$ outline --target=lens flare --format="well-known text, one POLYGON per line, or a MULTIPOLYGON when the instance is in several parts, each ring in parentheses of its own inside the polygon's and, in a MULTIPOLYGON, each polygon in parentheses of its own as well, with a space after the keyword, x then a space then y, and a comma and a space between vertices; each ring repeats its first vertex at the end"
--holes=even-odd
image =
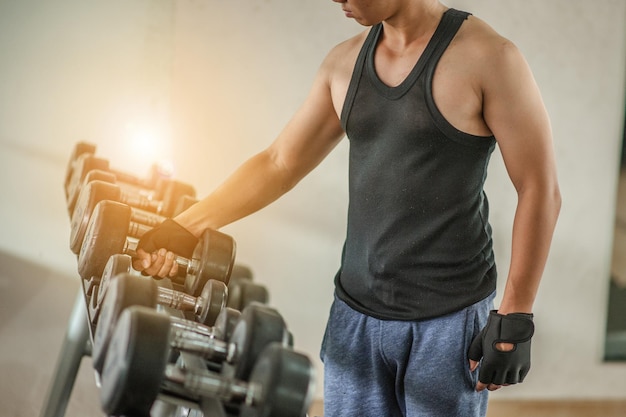
POLYGON ((160 154, 162 153, 164 138, 162 132, 159 132, 158 129, 153 126, 140 125, 135 123, 128 123, 126 126, 126 134, 128 141, 129 151, 136 155, 141 155, 141 157, 150 160, 158 159, 160 154))
POLYGON ((174 174, 174 167, 169 156, 171 150, 168 142, 165 128, 156 124, 129 122, 124 127, 123 140, 122 147, 124 148, 120 154, 125 156, 124 164, 127 166, 132 166, 135 172, 141 171, 145 172, 156 167, 160 176, 165 177, 172 177, 174 174))

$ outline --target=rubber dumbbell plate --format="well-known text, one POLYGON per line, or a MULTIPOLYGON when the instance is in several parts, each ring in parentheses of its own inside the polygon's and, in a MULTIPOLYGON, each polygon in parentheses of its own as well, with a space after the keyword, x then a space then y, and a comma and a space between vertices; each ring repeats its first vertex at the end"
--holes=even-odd
POLYGON ((88 279, 94 276, 102 276, 106 264, 111 255, 119 253, 123 253, 131 217, 131 210, 129 206, 115 202, 106 200, 98 203, 92 213, 78 257, 78 271, 80 276, 84 279, 88 279))
POLYGON ((233 365, 225 368, 225 372, 236 379, 247 380, 257 359, 261 353, 270 343, 277 342, 282 344, 286 344, 287 336, 287 331, 285 323, 281 315, 275 310, 269 307, 259 304, 252 304, 243 310, 240 318, 229 340, 231 343, 235 344, 237 352, 233 365))
POLYGON ((313 394, 313 370, 311 362, 306 356, 275 343, 270 345, 263 351, 254 367, 250 377, 250 385, 259 387, 260 395, 256 395, 252 405, 242 405, 240 417, 282 417, 305 416, 311 402, 313 394))
POLYGON ((100 395, 102 409, 108 415, 123 416, 149 416, 152 405, 158 394, 167 363, 169 331, 169 320, 167 316, 146 308, 135 306, 125 310, 120 317, 110 343, 110 350, 104 365, 100 395))
POLYGON ((94 337, 94 341, 92 354, 93 366, 98 372, 102 371, 112 335, 119 318, 125 309, 132 306, 142 306, 152 308, 156 308, 157 290, 156 284, 152 278, 127 274, 122 274, 116 276, 111 279, 106 295, 102 303, 100 314, 94 337))

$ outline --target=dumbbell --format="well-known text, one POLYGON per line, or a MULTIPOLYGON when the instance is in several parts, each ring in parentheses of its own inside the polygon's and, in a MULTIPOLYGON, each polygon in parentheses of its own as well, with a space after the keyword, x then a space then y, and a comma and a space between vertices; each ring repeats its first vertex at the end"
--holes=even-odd
MULTIPOLYGON (((66 188, 66 201, 69 215, 71 216, 80 190, 88 180, 98 179, 112 182, 124 188, 128 194, 140 195, 145 200, 162 200, 167 189, 173 182, 179 187, 184 187, 182 194, 190 193, 195 197, 195 191, 191 185, 172 180, 168 174, 164 174, 157 164, 151 167, 149 177, 145 179, 134 175, 110 168, 108 160, 86 153, 80 155, 74 162, 71 178, 66 188), (94 171, 98 172, 90 175, 94 171)), ((153 210, 160 207, 144 203, 147 209, 153 210)), ((176 207, 177 201, 167 207, 171 212, 176 207)))
POLYGON ((71 164, 71 168, 65 175, 70 178, 65 185, 65 190, 66 200, 69 201, 72 195, 76 193, 88 172, 95 170, 102 170, 110 173, 115 176, 116 182, 125 184, 143 189, 154 190, 158 188, 158 183, 160 179, 170 177, 169 173, 164 173, 162 168, 154 163, 151 167, 150 172, 148 177, 144 179, 135 175, 111 168, 108 160, 94 155, 94 153, 84 152, 75 158, 71 164))
POLYGON ((268 304, 269 298, 269 292, 265 286, 254 282, 248 278, 235 278, 231 275, 229 282, 229 294, 226 306, 239 310, 243 310, 249 304, 256 302, 264 304, 268 304))
MULTIPOLYGON (((159 305, 193 314, 194 320, 205 325, 212 326, 220 312, 226 305, 226 301, 228 297, 228 288, 222 281, 208 280, 198 297, 192 296, 183 292, 160 286, 152 279, 147 279, 145 289, 134 295, 143 301, 139 304, 148 306, 159 305)), ((103 274, 97 285, 96 303, 98 313, 93 315, 93 322, 97 325, 100 307, 103 303, 112 279, 121 274, 131 275, 131 256, 123 254, 114 254, 108 261, 103 274)), ((143 280, 144 276, 134 275, 139 280, 143 280)))
MULTIPOLYGON (((94 180, 89 182, 81 189, 74 209, 71 218, 70 247, 73 253, 78 254, 81 246, 90 217, 97 203, 104 200, 109 200, 123 203, 131 207, 131 221, 153 227, 159 224, 168 217, 157 213, 157 211, 170 212, 168 200, 173 201, 180 196, 179 192, 188 192, 185 184, 172 181, 164 200, 147 200, 135 194, 125 193, 122 188, 115 184, 100 180, 94 180), (162 211, 157 207, 163 207, 162 211), (148 208, 155 210, 146 210, 148 208)), ((94 170, 90 174, 99 172, 94 170)))
MULTIPOLYGON (((88 280, 94 276, 102 276, 106 264, 112 255, 120 253, 135 256, 138 240, 151 227, 132 221, 132 209, 124 204, 107 200, 97 203, 89 220, 78 258, 78 272, 83 279, 88 280)), ((199 296, 205 283, 210 279, 214 279, 228 283, 236 252, 235 243, 231 236, 214 230, 207 229, 201 237, 191 258, 175 257, 179 271, 178 277, 174 277, 172 281, 183 284, 186 292, 195 296, 199 296)))
POLYGON ((87 144, 79 144, 75 149, 70 159, 66 173, 66 179, 64 185, 66 200, 69 200, 70 196, 81 183, 87 173, 92 170, 101 170, 109 172, 119 177, 119 181, 127 181, 131 184, 148 188, 153 188, 156 184, 157 179, 159 176, 158 169, 155 165, 151 169, 150 175, 148 179, 144 180, 131 174, 116 170, 111 170, 108 159, 100 158, 95 156, 95 146, 87 144))
POLYGON ((79 198, 80 190, 88 183, 96 179, 118 185, 121 189, 121 197, 130 205, 152 212, 171 217, 179 208, 181 196, 189 196, 188 198, 195 199, 195 188, 189 184, 170 178, 153 174, 154 179, 147 180, 133 179, 129 174, 113 173, 108 170, 108 161, 101 159, 89 154, 84 154, 76 162, 76 166, 67 193, 67 202, 68 212, 71 216, 79 198))
POLYGON ((74 165, 79 156, 85 154, 94 154, 96 150, 96 146, 93 144, 85 142, 79 142, 75 144, 75 145, 70 156, 66 170, 66 173, 64 183, 64 188, 66 195, 66 200, 68 196, 67 192, 73 171, 74 165))
MULTIPOLYGON (((204 324, 172 317, 172 323, 189 339, 193 339, 198 344, 198 337, 188 336, 200 334, 204 358, 220 364, 229 358, 228 363, 233 363, 229 369, 232 374, 245 379, 251 367, 251 363, 269 341, 284 341, 288 344, 290 335, 282 318, 276 311, 266 306, 258 304, 249 306, 239 314, 237 310, 222 308, 217 315, 212 328, 204 324)), ((171 301, 170 290, 158 288, 152 278, 127 274, 120 274, 111 279, 100 309, 100 313, 95 332, 92 356, 94 369, 101 371, 113 331, 120 316, 125 309, 132 306, 141 306, 155 309, 161 298, 171 301)))
POLYGON ((252 280, 254 279, 254 275, 252 269, 247 265, 239 263, 235 263, 237 264, 234 264, 231 276, 233 278, 243 278, 247 279, 252 280))
POLYGON ((266 287, 253 281, 253 271, 246 265, 234 263, 229 282, 229 294, 227 306, 238 310, 241 310, 250 303, 257 302, 268 304, 269 298, 269 293, 266 287))
POLYGON ((310 404, 313 390, 313 367, 309 358, 277 343, 268 344, 255 363, 248 380, 232 379, 209 371, 202 367, 180 366, 170 363, 171 349, 177 349, 177 336, 172 334, 168 317, 148 309, 133 306, 122 313, 116 328, 102 374, 100 397, 103 410, 107 415, 149 417, 152 405, 161 392, 166 395, 165 400, 202 403, 203 399, 217 399, 223 404, 238 408, 242 417, 299 417, 304 416, 310 404))
MULTIPOLYGON (((220 281, 212 280, 207 281, 199 297, 195 297, 180 291, 174 291, 169 280, 159 280, 158 283, 156 304, 166 307, 175 309, 192 314, 195 321, 210 326, 217 325, 217 320, 223 315, 222 311, 226 308, 240 312, 244 308, 237 308, 229 307, 227 303, 231 289, 220 281), (163 283, 168 282, 169 286, 163 283)), ((115 254, 110 257, 101 277, 91 277, 87 284, 85 292, 89 300, 88 304, 89 316, 94 326, 98 323, 100 313, 110 282, 119 274, 133 274, 132 259, 129 255, 121 254, 115 254)), ((140 291, 134 296, 140 298, 142 305, 153 305, 150 295, 154 292, 150 289, 146 291, 140 291)), ((233 329, 232 322, 238 315, 230 311, 223 319, 228 318, 229 322, 221 325, 222 329, 233 329)), ((265 304, 263 298, 259 297, 255 300, 249 297, 247 305, 253 302, 265 304)), ((121 302, 119 304, 120 311, 130 304, 121 302)), ((229 332, 226 337, 231 337, 229 332)))
POLYGON ((224 339, 231 336, 234 331, 234 321, 240 317, 241 313, 231 308, 225 309, 226 287, 221 281, 210 280, 205 286, 202 297, 192 299, 184 294, 167 288, 158 287, 154 279, 145 276, 122 273, 113 276, 97 288, 99 293, 92 296, 101 299, 96 308, 97 313, 92 315, 92 325, 95 325, 95 330, 92 354, 93 365, 96 370, 101 371, 113 330, 121 313, 127 308, 134 305, 152 308, 176 306, 181 310, 198 306, 204 310, 195 316, 201 320, 195 322, 172 318, 176 325, 206 336, 224 339), (187 298, 181 301, 176 298, 187 298))
POLYGON ((114 184, 120 188, 120 201, 137 208, 168 217, 172 217, 197 201, 195 198, 196 192, 194 187, 187 183, 170 178, 159 178, 155 183, 155 188, 149 188, 141 187, 119 181, 115 175, 107 171, 97 169, 93 169, 86 173, 85 177, 79 185, 71 190, 71 194, 68 198, 67 202, 68 212, 71 218, 79 199, 81 191, 85 186, 91 182, 96 180, 114 184))

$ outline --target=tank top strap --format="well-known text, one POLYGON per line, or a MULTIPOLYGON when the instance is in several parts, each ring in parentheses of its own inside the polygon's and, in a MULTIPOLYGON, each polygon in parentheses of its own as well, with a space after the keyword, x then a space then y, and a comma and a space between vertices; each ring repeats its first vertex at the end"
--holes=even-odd
POLYGON ((431 79, 437 64, 445 51, 455 36, 463 23, 471 14, 467 12, 457 10, 452 8, 447 10, 437 31, 433 37, 436 42, 430 42, 433 47, 426 63, 426 75, 427 79, 431 79))
POLYGON ((352 75, 345 99, 340 118, 341 123, 344 130, 345 131, 349 115, 360 81, 368 51, 377 41, 380 32, 382 28, 382 22, 373 26, 370 30, 360 50, 352 75))

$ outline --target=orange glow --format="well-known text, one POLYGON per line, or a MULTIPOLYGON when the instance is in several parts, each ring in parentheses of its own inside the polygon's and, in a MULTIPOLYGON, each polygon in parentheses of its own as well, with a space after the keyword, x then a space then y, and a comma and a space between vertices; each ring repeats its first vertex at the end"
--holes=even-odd
POLYGON ((164 141, 164 136, 162 132, 154 126, 141 125, 136 123, 127 123, 125 129, 129 147, 129 151, 136 155, 140 155, 145 159, 153 161, 159 159, 159 155, 163 153, 164 141))
POLYGON ((174 175, 174 166, 170 158, 171 146, 166 133, 168 129, 155 123, 149 123, 127 122, 123 129, 122 135, 123 139, 118 153, 116 159, 120 158, 119 163, 130 171, 137 175, 142 175, 149 171, 156 164, 160 176, 171 177, 174 175))

